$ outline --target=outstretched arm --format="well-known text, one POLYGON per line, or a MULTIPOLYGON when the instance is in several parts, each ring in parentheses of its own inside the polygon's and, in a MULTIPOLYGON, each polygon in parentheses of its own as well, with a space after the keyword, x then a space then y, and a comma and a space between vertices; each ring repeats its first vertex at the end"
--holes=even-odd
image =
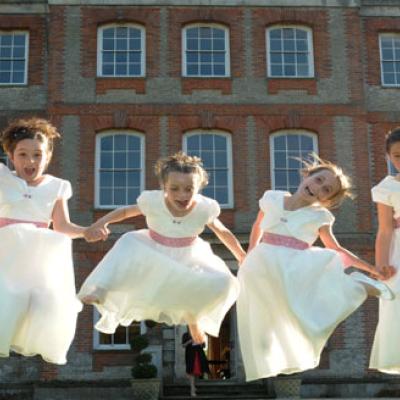
MULTIPOLYGON (((55 204, 52 215, 53 229, 58 232, 64 233, 73 239, 76 238, 82 238, 87 228, 82 226, 76 225, 70 221, 68 205, 66 199, 58 199, 55 204)), ((98 233, 98 238, 93 240, 99 240, 103 239, 103 235, 98 233)))
POLYGON ((387 205, 381 203, 377 203, 378 226, 378 230, 375 243, 375 262, 378 269, 383 274, 388 278, 395 272, 394 268, 389 265, 389 256, 391 243, 394 229, 393 218, 393 208, 387 205))
POLYGON ((263 232, 261 228, 261 222, 264 216, 264 215, 263 211, 259 211, 259 212, 255 221, 253 224, 252 229, 250 235, 249 245, 248 252, 252 250, 259 242, 261 238, 263 232))
POLYGON ((107 235, 108 237, 109 232, 108 227, 107 229, 108 224, 117 222, 122 221, 129 218, 137 216, 142 214, 138 206, 136 205, 131 205, 129 206, 121 207, 114 210, 108 213, 99 219, 89 227, 85 233, 85 239, 90 242, 98 240, 97 237, 103 235, 107 235))
POLYGON ((224 224, 217 218, 207 225, 216 235, 221 241, 231 252, 240 264, 243 260, 246 254, 242 247, 240 243, 230 230, 224 226, 224 224))
POLYGON ((332 225, 323 225, 319 230, 320 239, 327 248, 334 250, 340 253, 342 257, 345 261, 346 266, 353 266, 359 269, 366 271, 370 273, 374 276, 380 279, 384 279, 384 276, 371 265, 340 245, 337 240, 332 231, 332 225))

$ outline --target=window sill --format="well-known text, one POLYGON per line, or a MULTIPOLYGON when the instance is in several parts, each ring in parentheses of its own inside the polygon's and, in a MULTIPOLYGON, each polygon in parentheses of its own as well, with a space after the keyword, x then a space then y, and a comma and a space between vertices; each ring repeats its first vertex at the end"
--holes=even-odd
POLYGON ((229 77, 220 78, 210 77, 182 77, 182 94, 191 94, 195 91, 208 90, 219 90, 222 94, 227 95, 232 94, 232 79, 229 77))
POLYGON ((271 78, 271 77, 267 79, 267 90, 268 94, 277 94, 282 91, 295 91, 299 90, 304 91, 311 95, 317 95, 317 82, 316 78, 271 78))
POLYGON ((103 94, 110 90, 133 90, 137 94, 146 94, 146 78, 142 77, 96 77, 96 95, 103 94))

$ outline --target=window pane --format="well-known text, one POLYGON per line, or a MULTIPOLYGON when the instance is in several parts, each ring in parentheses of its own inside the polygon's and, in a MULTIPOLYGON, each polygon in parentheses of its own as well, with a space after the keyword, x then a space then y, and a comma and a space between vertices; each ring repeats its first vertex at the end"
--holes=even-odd
POLYGON ((112 187, 113 183, 113 177, 111 172, 104 171, 100 171, 100 186, 103 187, 112 187))
POLYGON ((100 189, 100 204, 103 205, 111 205, 113 204, 112 193, 112 189, 100 189))
POLYGON ((118 168, 118 169, 122 168, 126 168, 127 164, 127 161, 126 152, 117 152, 119 153, 114 153, 114 168, 118 168))
POLYGON ((113 166, 113 154, 111 153, 102 153, 101 156, 101 163, 100 168, 112 168, 113 166))
POLYGON ((217 76, 224 76, 225 74, 225 66, 223 65, 214 65, 214 69, 213 74, 217 76))
POLYGON ((187 139, 187 148, 191 150, 196 150, 200 149, 200 136, 198 135, 192 135, 194 136, 189 136, 187 139))
POLYGON ((128 168, 133 168, 137 169, 140 168, 141 164, 140 152, 129 152, 128 155, 128 168))
POLYGON ((114 192, 114 204, 117 205, 126 205, 127 203, 127 190, 125 189, 115 189, 114 192))

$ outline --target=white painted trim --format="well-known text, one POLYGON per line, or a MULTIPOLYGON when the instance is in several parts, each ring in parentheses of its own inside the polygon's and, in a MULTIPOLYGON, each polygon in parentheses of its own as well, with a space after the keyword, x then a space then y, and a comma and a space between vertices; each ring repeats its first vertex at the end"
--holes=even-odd
POLYGON ((16 29, 18 30, 0 30, 0 34, 4 33, 5 34, 25 34, 26 37, 25 42, 25 51, 24 58, 25 56, 24 78, 24 82, 20 83, 8 82, 10 83, 1 83, 0 81, 0 87, 11 86, 27 86, 28 84, 28 79, 29 57, 30 36, 30 32, 25 30, 20 30, 16 29))
POLYGON ((184 152, 187 152, 187 138, 192 136, 206 134, 211 134, 215 135, 222 136, 227 139, 227 155, 228 177, 228 203, 224 204, 220 204, 221 209, 230 209, 234 207, 234 192, 233 188, 234 184, 233 175, 233 169, 232 138, 230 133, 223 131, 214 129, 210 130, 195 129, 187 132, 183 135, 183 139, 182 147, 184 152))
POLYGON ((133 23, 110 23, 99 26, 97 30, 97 77, 102 78, 133 78, 131 79, 146 77, 146 31, 144 26, 139 24, 133 23), (138 29, 141 33, 141 74, 137 75, 106 75, 102 75, 102 43, 103 33, 104 29, 110 28, 112 27, 130 27, 138 29))
POLYGON ((400 38, 400 34, 396 32, 391 33, 387 32, 388 33, 383 33, 379 34, 378 41, 379 46, 380 62, 381 82, 382 87, 393 88, 399 88, 400 86, 400 82, 396 84, 388 84, 384 83, 384 82, 383 61, 381 39, 387 37, 391 38, 396 37, 396 36, 400 38))
POLYGON ((313 152, 317 154, 319 153, 318 144, 318 137, 316 133, 315 133, 300 129, 283 129, 285 130, 280 130, 273 133, 269 135, 270 159, 270 170, 271 188, 275 190, 275 178, 274 174, 275 166, 275 157, 274 138, 281 136, 287 136, 292 134, 308 136, 313 140, 313 152))
POLYGON ((266 46, 265 51, 267 63, 267 77, 271 79, 306 79, 315 78, 314 63, 313 38, 313 33, 312 29, 308 27, 303 25, 291 24, 277 24, 266 27, 268 28, 265 31, 265 42, 266 46), (307 41, 309 48, 308 56, 309 56, 309 76, 285 76, 287 75, 273 76, 271 74, 271 69, 270 54, 269 50, 271 46, 270 47, 270 42, 269 31, 276 29, 281 29, 286 28, 300 29, 307 32, 307 41))
MULTIPOLYGON (((100 344, 100 335, 101 333, 95 329, 93 329, 93 349, 98 350, 130 350, 131 348, 130 344, 129 343, 125 344, 118 344, 116 345, 112 344, 110 345, 100 344)), ((98 312, 96 308, 93 308, 93 324, 94 324, 98 321, 100 317, 100 313, 98 312)), ((140 324, 140 334, 144 334, 147 332, 147 328, 145 324, 145 321, 141 321, 140 324)), ((128 343, 128 339, 127 337, 127 341, 128 343)))
POLYGON ((118 205, 110 205, 106 206, 100 205, 100 187, 99 183, 100 177, 99 178, 101 148, 100 147, 101 138, 108 136, 121 135, 129 135, 138 137, 140 139, 141 151, 141 162, 140 167, 141 171, 140 176, 140 188, 139 192, 143 191, 145 187, 145 137, 143 133, 132 130, 120 129, 109 129, 111 130, 104 131, 97 134, 95 140, 96 140, 95 147, 95 164, 94 195, 94 205, 96 209, 113 209, 119 207, 118 205))
POLYGON ((186 25, 182 28, 182 32, 181 36, 182 40, 181 53, 181 58, 182 76, 189 78, 209 79, 220 78, 229 78, 231 74, 230 61, 230 31, 228 27, 222 24, 216 23, 195 23, 186 25), (224 31, 225 39, 224 37, 226 47, 225 58, 225 75, 187 75, 186 52, 186 30, 195 27, 203 27, 218 28, 224 31))

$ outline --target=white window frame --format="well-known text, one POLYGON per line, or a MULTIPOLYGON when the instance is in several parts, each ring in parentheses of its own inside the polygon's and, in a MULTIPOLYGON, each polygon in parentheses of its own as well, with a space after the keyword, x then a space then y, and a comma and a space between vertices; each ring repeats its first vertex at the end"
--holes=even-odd
POLYGON ((140 167, 141 171, 140 176, 140 186, 139 193, 143 192, 145 185, 145 139, 144 134, 133 130, 129 130, 109 129, 111 130, 104 131, 96 135, 95 158, 95 208, 100 209, 112 209, 122 206, 120 205, 100 205, 100 173, 101 147, 101 138, 109 136, 119 135, 125 135, 134 136, 139 138, 141 143, 141 160, 140 167))
MULTIPOLYGON (((98 350, 130 350, 131 348, 129 343, 128 332, 128 327, 125 327, 126 331, 126 338, 127 344, 100 344, 100 334, 105 334, 93 329, 93 349, 98 350)), ((140 321, 140 334, 144 334, 148 331, 144 321, 140 321)), ((93 317, 94 325, 100 318, 100 313, 94 308, 93 317)))
POLYGON ((206 23, 187 24, 182 30, 182 69, 183 77, 194 78, 225 78, 230 77, 231 73, 230 66, 230 33, 229 28, 223 25, 214 23, 204 24, 206 23), (212 28, 216 28, 220 29, 224 31, 224 37, 226 49, 225 52, 225 75, 200 75, 202 74, 194 75, 188 75, 187 70, 186 54, 187 36, 187 30, 191 28, 201 28, 203 27, 212 28))
POLYGON ((219 203, 222 210, 223 209, 229 209, 234 207, 234 201, 233 178, 233 164, 232 157, 233 159, 232 148, 232 138, 231 134, 220 130, 208 130, 196 129, 185 133, 183 137, 183 142, 182 147, 184 152, 187 152, 187 139, 192 136, 199 135, 209 134, 216 135, 226 138, 227 148, 226 147, 227 156, 228 178, 227 182, 228 188, 228 203, 224 204, 219 203))
MULTIPOLYGON (((274 139, 280 136, 299 135, 303 135, 311 138, 313 142, 313 153, 318 155, 319 151, 318 146, 318 138, 317 134, 306 130, 298 129, 284 129, 273 133, 269 136, 270 152, 270 169, 271 187, 275 190, 275 173, 274 175, 275 169, 275 154, 274 139)), ((286 159, 289 158, 287 154, 287 148, 286 151, 286 159)), ((285 189, 289 191, 289 188, 285 189)))
POLYGON ((306 26, 300 25, 293 25, 289 24, 287 25, 276 25, 270 26, 266 29, 265 33, 266 37, 266 47, 267 69, 267 77, 272 79, 276 78, 293 79, 307 79, 315 77, 314 62, 313 39, 313 33, 312 29, 306 26), (270 49, 271 49, 269 32, 276 29, 285 29, 283 28, 301 29, 307 33, 308 54, 309 60, 309 73, 307 76, 289 75, 272 75, 271 70, 270 49))
MULTIPOLYGON (((400 86, 400 80, 396 83, 392 84, 384 83, 383 59, 382 48, 382 39, 385 38, 391 38, 395 37, 399 39, 400 39, 400 33, 381 33, 383 34, 379 34, 379 44, 380 60, 381 80, 381 85, 384 87, 388 87, 399 88, 400 86)), ((400 57, 398 61, 393 61, 394 63, 396 62, 400 62, 400 57)), ((400 71, 399 74, 400 76, 400 71)))
POLYGON ((25 34, 26 39, 25 40, 25 52, 24 56, 25 60, 24 73, 24 81, 19 83, 10 82, 6 83, 0 82, 0 86, 26 86, 28 83, 28 76, 29 56, 29 52, 30 38, 29 31, 23 30, 14 30, 10 31, 4 30, 0 30, 0 35, 13 34, 25 34))
POLYGON ((141 78, 146 76, 146 31, 144 26, 138 24, 130 23, 114 23, 100 26, 97 31, 97 77, 106 78, 141 78), (134 28, 140 30, 141 34, 141 74, 135 75, 126 74, 124 75, 120 75, 116 74, 112 75, 103 75, 102 73, 103 55, 102 51, 103 35, 104 30, 110 28, 120 28, 118 27, 134 28))

